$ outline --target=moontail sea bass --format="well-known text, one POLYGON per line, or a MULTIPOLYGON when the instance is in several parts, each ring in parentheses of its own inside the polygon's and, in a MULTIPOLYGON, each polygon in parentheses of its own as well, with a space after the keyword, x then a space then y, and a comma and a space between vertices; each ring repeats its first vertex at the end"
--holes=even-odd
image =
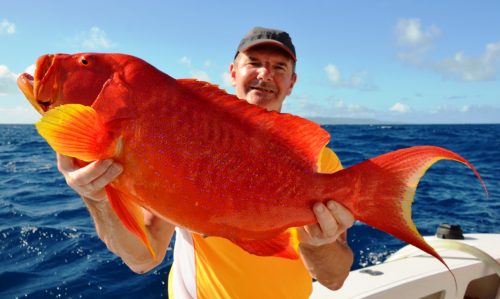
POLYGON ((268 111, 239 99, 208 83, 190 79, 174 79, 141 59, 123 54, 81 53, 73 55, 59 54, 42 56, 38 60, 34 76, 23 74, 18 78, 18 85, 33 106, 43 117, 35 126, 56 152, 86 161, 111 158, 123 165, 124 172, 105 189, 114 210, 126 227, 141 239, 154 257, 144 226, 141 207, 174 224, 204 235, 225 237, 252 254, 264 256, 298 257, 291 243, 289 228, 316 223, 312 208, 314 202, 334 199, 349 209, 356 219, 414 245, 445 263, 436 251, 421 237, 411 218, 411 205, 419 180, 430 166, 440 159, 456 160, 471 168, 486 188, 479 174, 469 162, 457 154, 441 147, 419 146, 398 150, 365 161, 333 174, 318 174, 318 162, 331 136, 317 124, 293 115, 268 111))

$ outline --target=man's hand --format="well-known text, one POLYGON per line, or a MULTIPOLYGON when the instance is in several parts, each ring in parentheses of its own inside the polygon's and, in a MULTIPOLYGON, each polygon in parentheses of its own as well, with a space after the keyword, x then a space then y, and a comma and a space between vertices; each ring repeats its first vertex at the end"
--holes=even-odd
POLYGON ((95 161, 81 168, 75 165, 73 158, 58 154, 57 155, 58 169, 64 176, 68 185, 81 196, 99 202, 107 199, 106 193, 104 187, 114 180, 123 171, 122 166, 114 162, 111 159, 95 161))
POLYGON ((298 229, 299 242, 304 245, 316 246, 316 247, 336 242, 338 238, 344 234, 348 228, 352 226, 355 220, 352 214, 342 205, 332 200, 324 204, 319 202, 314 205, 313 211, 316 216, 318 223, 310 225, 308 225, 298 229))

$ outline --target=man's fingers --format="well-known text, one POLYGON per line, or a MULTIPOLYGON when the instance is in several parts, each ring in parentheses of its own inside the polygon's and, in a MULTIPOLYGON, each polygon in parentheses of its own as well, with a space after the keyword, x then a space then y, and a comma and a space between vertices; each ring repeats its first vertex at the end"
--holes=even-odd
POLYGON ((326 207, 323 203, 316 203, 314 206, 314 212, 318 221, 319 227, 323 236, 327 238, 335 237, 339 234, 338 230, 339 226, 336 219, 332 214, 331 210, 326 207))
POLYGON ((119 176, 119 175, 122 171, 122 166, 118 164, 114 163, 102 174, 102 175, 93 181, 89 183, 91 189, 96 190, 102 189, 117 177, 119 176))
POLYGON ((68 184, 72 185, 81 186, 87 185, 89 184, 103 175, 113 163, 113 161, 109 159, 107 160, 101 160, 95 161, 83 167, 70 172, 66 173, 68 184))
POLYGON ((74 170, 78 168, 75 166, 73 158, 57 153, 56 152, 58 170, 63 174, 74 170))
POLYGON ((338 203, 334 201, 329 201, 328 203, 327 201, 327 206, 333 216, 336 220, 340 228, 344 231, 351 227, 353 224, 355 220, 351 212, 341 204, 338 203))

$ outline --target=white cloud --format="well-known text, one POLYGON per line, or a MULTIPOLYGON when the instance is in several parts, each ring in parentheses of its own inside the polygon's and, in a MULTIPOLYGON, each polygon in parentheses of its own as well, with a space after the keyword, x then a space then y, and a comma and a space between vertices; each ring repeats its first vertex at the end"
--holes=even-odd
POLYGON ((6 124, 19 123, 34 123, 40 119, 40 114, 38 114, 34 108, 25 106, 18 106, 16 107, 0 107, 0 123, 6 124))
POLYGON ((364 114, 373 112, 372 110, 362 105, 356 104, 345 104, 343 100, 339 100, 335 102, 334 106, 334 110, 337 115, 347 114, 351 115, 360 114, 364 114))
POLYGON ((421 64, 426 54, 433 44, 435 39, 440 36, 441 32, 440 29, 435 26, 431 26, 424 29, 421 25, 420 19, 414 18, 410 18, 408 19, 400 19, 396 25, 395 30, 395 35, 399 46, 401 47, 398 56, 400 60, 414 64, 421 64))
POLYGON ((232 87, 232 85, 231 76, 229 72, 224 72, 221 77, 222 77, 223 86, 228 87, 232 87))
MULTIPOLYGON (((475 105, 471 104, 469 105, 456 106, 454 105, 442 105, 437 107, 428 113, 427 117, 434 120, 435 123, 500 123, 500 107, 484 105, 475 105)), ((425 121, 424 117, 423 121, 425 121)))
POLYGON ((92 26, 88 32, 84 32, 78 35, 76 39, 77 43, 82 47, 88 49, 94 50, 105 49, 110 49, 116 45, 108 39, 106 34, 103 30, 96 26, 92 26))
POLYGON ((395 27, 395 34, 399 47, 398 58, 403 61, 423 68, 432 70, 446 77, 464 81, 483 81, 493 79, 498 73, 500 58, 500 41, 493 43, 487 44, 483 53, 477 56, 468 56, 463 51, 459 51, 450 57, 439 61, 435 60, 433 61, 426 57, 427 53, 441 33, 440 29, 434 26, 423 28, 420 19, 412 18, 408 19, 400 19, 395 27))
POLYGON ((427 46, 432 43, 434 39, 440 35, 440 29, 432 25, 424 30, 421 26, 420 19, 414 18, 410 18, 408 19, 400 19, 396 26, 395 32, 398 43, 403 46, 413 47, 418 47, 427 46))
MULTIPOLYGON (((178 61, 180 64, 185 66, 188 68, 189 76, 198 80, 210 82, 210 76, 209 76, 207 71, 199 68, 195 67, 190 58, 186 56, 182 56, 178 61)), ((204 64, 204 69, 209 69, 212 65, 212 63, 208 59, 204 64)))
POLYGON ((34 64, 33 64, 29 66, 25 69, 25 72, 32 75, 33 76, 36 69, 36 65, 34 64))
POLYGON ((179 58, 179 63, 183 65, 185 65, 189 67, 191 67, 191 61, 187 56, 183 56, 180 60, 179 58))
POLYGON ((484 51, 481 55, 474 57, 470 57, 461 52, 456 53, 452 58, 448 58, 434 64, 434 68, 445 76, 465 81, 478 81, 489 80, 495 77, 498 71, 500 59, 500 40, 499 42, 487 44, 484 51))
POLYGON ((336 84, 340 83, 340 77, 341 79, 340 72, 336 66, 331 64, 328 64, 324 69, 327 74, 328 79, 333 83, 336 84))
POLYGON ((210 80, 209 76, 205 71, 199 70, 193 70, 191 71, 190 72, 191 76, 196 79, 203 81, 205 81, 209 82, 210 80))
POLYGON ((312 99, 306 95, 301 95, 291 94, 284 103, 283 110, 293 114, 306 116, 309 117, 335 117, 344 118, 348 117, 355 118, 371 118, 374 114, 374 110, 362 105, 354 103, 347 103, 340 99, 336 99, 333 97, 328 97, 322 100, 316 98, 312 99))
POLYGON ((17 86, 16 80, 18 75, 15 73, 9 70, 7 66, 3 65, 0 65, 0 96, 4 96, 10 94, 12 94, 18 91, 17 86))
POLYGON ((283 108, 286 112, 307 117, 328 117, 341 118, 372 119, 384 122, 425 124, 452 123, 500 123, 500 107, 491 106, 466 104, 456 105, 444 105, 435 107, 433 110, 416 110, 401 102, 395 104, 389 109, 381 110, 373 109, 370 107, 344 100, 329 97, 323 100, 311 99, 307 96, 301 95, 291 95, 285 102, 283 108))
POLYGON ((377 89, 376 86, 371 83, 368 77, 368 71, 361 71, 353 73, 348 79, 343 79, 342 75, 340 71, 334 64, 329 64, 323 67, 329 81, 335 86, 341 88, 348 88, 361 90, 366 91, 371 91, 377 89))
POLYGON ((10 35, 15 33, 16 29, 16 25, 10 22, 6 19, 3 19, 0 23, 0 35, 5 33, 10 35))
POLYGON ((409 106, 402 103, 396 102, 389 110, 394 112, 401 113, 407 113, 411 110, 409 106))

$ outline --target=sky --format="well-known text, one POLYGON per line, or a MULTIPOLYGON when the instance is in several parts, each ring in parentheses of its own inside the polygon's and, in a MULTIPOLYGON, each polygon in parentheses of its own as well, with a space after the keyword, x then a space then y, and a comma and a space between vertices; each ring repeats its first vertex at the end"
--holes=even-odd
POLYGON ((239 41, 255 25, 285 30, 290 34, 297 51, 297 82, 292 93, 285 102, 283 111, 305 117, 320 117, 365 118, 391 122, 416 123, 500 123, 500 1, 429 1, 425 0, 363 1, 280 1, 146 1, 30 1, 0 1, 0 123, 33 123, 40 118, 17 88, 16 79, 22 72, 33 72, 35 61, 39 56, 49 53, 112 52, 127 53, 144 59, 162 71, 176 78, 190 77, 211 82, 234 94, 228 78, 228 70, 239 41))

